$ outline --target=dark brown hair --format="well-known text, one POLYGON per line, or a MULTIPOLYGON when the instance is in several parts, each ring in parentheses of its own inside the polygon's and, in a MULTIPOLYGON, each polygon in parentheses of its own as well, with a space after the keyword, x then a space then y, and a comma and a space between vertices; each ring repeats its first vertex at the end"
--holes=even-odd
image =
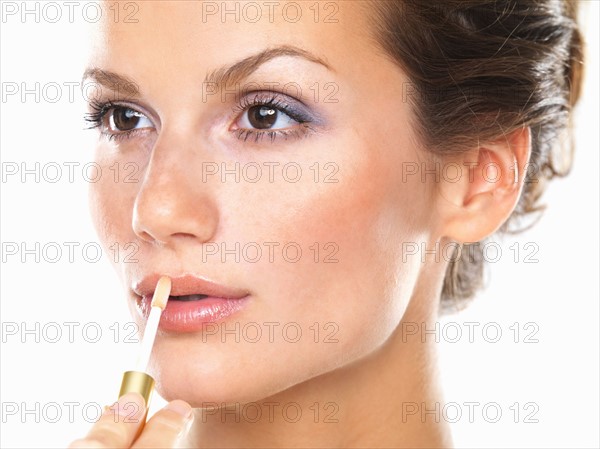
MULTIPOLYGON (((523 230, 523 217, 543 210, 538 201, 545 188, 546 182, 556 176, 565 176, 570 170, 573 150, 572 139, 564 139, 570 128, 570 114, 579 97, 583 63, 582 39, 577 24, 577 3, 564 0, 376 0, 368 2, 368 16, 372 21, 376 41, 407 75, 413 88, 410 98, 415 118, 414 126, 424 148, 440 154, 476 148, 478 142, 492 142, 519 128, 531 127, 532 151, 530 162, 535 180, 528 176, 520 199, 512 215, 500 228, 499 232, 512 233, 523 230)), ((452 258, 447 269, 441 297, 444 308, 460 306, 482 286, 484 261, 480 242, 463 243, 460 253, 469 255, 452 258)))

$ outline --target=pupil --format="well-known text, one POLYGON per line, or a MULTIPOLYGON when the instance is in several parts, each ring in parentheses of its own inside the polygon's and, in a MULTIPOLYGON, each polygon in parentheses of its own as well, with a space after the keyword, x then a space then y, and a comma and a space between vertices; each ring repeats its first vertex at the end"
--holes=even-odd
POLYGON ((265 106, 254 106, 249 109, 249 120, 251 124, 254 128, 261 129, 266 129, 271 128, 277 119, 277 110, 271 107, 265 106))
POLYGON ((136 112, 130 109, 122 108, 115 108, 113 115, 115 126, 118 130, 125 131, 130 130, 135 128, 138 123, 140 119, 136 112))

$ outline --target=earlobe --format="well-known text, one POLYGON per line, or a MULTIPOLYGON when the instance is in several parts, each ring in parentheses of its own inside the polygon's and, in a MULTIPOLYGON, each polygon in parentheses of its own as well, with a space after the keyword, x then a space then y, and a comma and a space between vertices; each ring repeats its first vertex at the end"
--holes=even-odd
POLYGON ((509 217, 517 204, 523 187, 526 168, 531 154, 531 130, 527 127, 516 130, 497 141, 487 144, 482 144, 475 150, 463 154, 461 163, 466 169, 458 184, 449 188, 443 188, 439 191, 444 192, 445 201, 440 203, 441 225, 444 230, 440 234, 459 242, 472 242, 481 241, 495 232, 509 217))

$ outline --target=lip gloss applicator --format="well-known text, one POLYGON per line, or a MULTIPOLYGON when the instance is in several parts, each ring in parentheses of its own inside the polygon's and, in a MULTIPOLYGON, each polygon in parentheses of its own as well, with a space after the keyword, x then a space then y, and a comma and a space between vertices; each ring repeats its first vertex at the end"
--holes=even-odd
POLYGON ((151 310, 146 325, 141 345, 141 350, 137 361, 135 370, 125 372, 123 377, 119 394, 119 398, 125 394, 131 392, 137 392, 144 398, 146 406, 146 414, 144 414, 138 433, 142 431, 146 420, 147 411, 154 386, 154 379, 146 372, 158 328, 161 315, 167 304, 171 289, 171 279, 166 276, 162 276, 157 283, 151 302, 151 310))

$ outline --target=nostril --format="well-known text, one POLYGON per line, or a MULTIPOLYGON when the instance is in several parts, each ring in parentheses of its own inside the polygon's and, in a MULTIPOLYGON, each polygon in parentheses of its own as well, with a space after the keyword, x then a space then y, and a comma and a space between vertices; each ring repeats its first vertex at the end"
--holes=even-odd
POLYGON ((138 236, 143 240, 149 242, 151 242, 155 240, 148 232, 144 231, 139 231, 141 232, 137 232, 138 236))

